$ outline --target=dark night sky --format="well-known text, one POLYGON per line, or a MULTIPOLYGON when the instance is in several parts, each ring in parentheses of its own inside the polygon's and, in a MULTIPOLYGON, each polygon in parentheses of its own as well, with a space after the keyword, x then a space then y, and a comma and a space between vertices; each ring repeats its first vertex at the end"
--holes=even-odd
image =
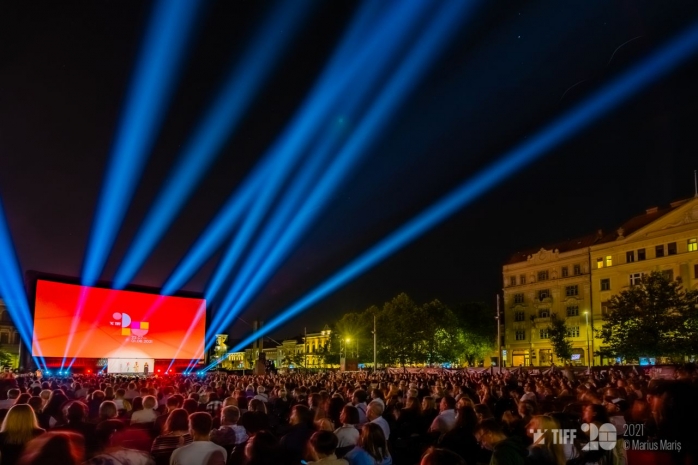
MULTIPOLYGON (((485 1, 442 51, 439 59, 390 122, 359 168, 349 174, 336 197, 242 317, 268 319, 355 256, 632 64, 698 18, 698 3, 688 0, 569 1, 485 1)), ((437 298, 449 304, 470 300, 492 301, 501 284, 501 265, 514 252, 616 226, 643 209, 693 195, 693 170, 698 168, 698 58, 693 59, 542 159, 500 185, 410 245, 309 309, 276 335, 283 336, 320 327, 343 312, 380 304, 403 291, 420 302, 437 298)), ((91 2, 4 2, 0 7, 0 193, 22 268, 79 277, 106 165, 150 9, 147 2, 104 0, 91 2)), ((239 129, 231 134, 217 161, 133 283, 160 287, 223 202, 288 123, 329 58, 358 2, 318 2, 258 95, 239 129)), ((207 2, 164 123, 102 278, 109 281, 181 148, 272 3, 247 1, 207 2)), ((217 262, 215 256, 185 288, 201 292, 217 262)), ((246 334, 250 329, 241 323, 233 333, 246 334)))

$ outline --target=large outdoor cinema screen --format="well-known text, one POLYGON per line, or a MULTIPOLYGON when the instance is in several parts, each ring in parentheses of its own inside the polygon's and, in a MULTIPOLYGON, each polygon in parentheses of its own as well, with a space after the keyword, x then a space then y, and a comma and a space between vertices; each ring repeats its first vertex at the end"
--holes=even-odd
POLYGON ((38 279, 36 285, 33 356, 50 357, 186 359, 198 359, 203 357, 205 329, 206 300, 198 298, 168 296, 139 292, 90 287, 38 279))

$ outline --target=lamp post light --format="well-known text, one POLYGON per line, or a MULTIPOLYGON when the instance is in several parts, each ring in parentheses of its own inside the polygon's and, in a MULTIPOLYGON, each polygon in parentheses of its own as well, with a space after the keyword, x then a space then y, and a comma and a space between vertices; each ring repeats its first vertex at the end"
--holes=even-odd
POLYGON ((587 349, 587 361, 588 367, 590 370, 591 366, 591 357, 590 348, 589 327, 589 313, 588 311, 584 311, 585 318, 586 322, 586 327, 587 349))

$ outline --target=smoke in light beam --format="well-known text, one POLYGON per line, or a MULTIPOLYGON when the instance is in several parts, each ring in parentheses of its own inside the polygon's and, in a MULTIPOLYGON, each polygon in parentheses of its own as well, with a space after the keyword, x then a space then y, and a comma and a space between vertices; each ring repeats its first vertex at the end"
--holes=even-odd
MULTIPOLYGON (((390 66, 418 20, 424 16, 424 3, 406 2, 396 4, 396 8, 382 14, 387 24, 375 24, 372 29, 373 34, 365 33, 364 42, 356 45, 358 49, 342 72, 343 78, 339 83, 330 71, 325 76, 336 84, 325 99, 328 114, 337 108, 343 108, 341 114, 354 120, 355 114, 366 102, 377 83, 390 66)), ((254 248, 234 282, 233 287, 219 308, 226 309, 230 307, 237 294, 281 231, 289 221, 317 178, 344 133, 337 128, 323 129, 326 124, 317 124, 316 132, 323 132, 321 139, 310 152, 291 185, 286 190, 279 206, 270 216, 269 224, 263 228, 254 248)), ((207 298, 212 299, 218 292, 242 253, 255 230, 266 214, 275 193, 267 189, 243 227, 223 256, 207 288, 207 298)), ((215 334, 229 323, 221 323, 227 313, 218 311, 209 327, 209 332, 215 334)), ((337 56, 344 57, 348 53, 342 46, 337 56)), ((349 34, 346 44, 352 42, 354 34, 349 34)))
MULTIPOLYGON (((371 145, 382 132, 392 116, 429 68, 451 34, 461 25, 468 9, 476 4, 463 2, 453 2, 442 8, 425 29, 415 40, 415 45, 381 92, 354 134, 336 157, 324 176, 320 177, 309 196, 305 196, 305 191, 317 178, 315 173, 304 173, 297 181, 296 192, 292 189, 277 213, 272 218, 272 226, 263 231, 255 249, 234 282, 233 287, 221 304, 219 311, 209 327, 211 335, 218 332, 227 326, 254 297, 330 200, 343 181, 366 154, 371 145), (312 176, 305 185, 304 174, 312 176)), ((387 28, 383 28, 393 37, 394 32, 387 28)), ((380 41, 386 40, 380 35, 380 41)))
POLYGON ((226 80, 223 88, 215 98, 211 107, 180 155, 179 159, 140 227, 115 276, 114 285, 115 289, 123 289, 129 284, 172 223, 183 206, 214 161, 226 141, 230 139, 249 107, 285 48, 291 41, 312 3, 307 0, 281 1, 277 7, 270 8, 270 16, 260 29, 243 56, 226 80))
MULTIPOLYGON (((229 352, 236 352, 272 331, 307 308, 411 242, 507 178, 541 157, 607 113, 620 105, 642 89, 674 69, 698 51, 698 23, 694 23, 677 37, 604 87, 586 100, 565 113, 525 142, 510 151, 472 178, 461 185, 354 260, 289 307, 262 328, 233 347, 229 352)), ((208 370, 216 364, 210 364, 208 370)))
MULTIPOLYGON (((257 194, 263 187, 265 191, 279 188, 272 185, 270 178, 281 181, 283 177, 279 171, 279 166, 291 167, 303 153, 303 148, 318 127, 318 122, 327 118, 336 97, 335 89, 341 89, 350 82, 351 74, 346 72, 346 66, 357 52, 355 47, 365 35, 375 27, 378 11, 382 6, 382 2, 365 1, 362 5, 343 38, 340 46, 319 80, 319 84, 315 86, 311 97, 307 99, 298 115, 273 147, 269 149, 263 158, 230 197, 219 212, 178 265, 163 287, 163 293, 168 294, 173 293, 182 287, 230 235, 231 231, 237 227, 257 194)), ((212 280, 216 289, 237 259, 237 251, 232 244, 212 280)), ((207 290, 206 297, 209 301, 214 293, 207 290)))
POLYGON ((6 219, 2 203, 0 200, 0 271, 0 294, 18 331, 24 345, 30 352, 33 342, 39 357, 39 361, 35 360, 38 367, 47 367, 38 342, 33 339, 33 326, 31 314, 21 276, 21 269, 15 251, 9 228, 6 219))
POLYGON ((114 145, 106 171, 105 180, 96 209, 95 218, 84 261, 82 280, 83 285, 94 285, 99 279, 137 185, 163 119, 168 100, 173 90, 189 36, 192 31, 200 2, 187 0, 159 0, 151 14, 143 47, 138 60, 114 145))

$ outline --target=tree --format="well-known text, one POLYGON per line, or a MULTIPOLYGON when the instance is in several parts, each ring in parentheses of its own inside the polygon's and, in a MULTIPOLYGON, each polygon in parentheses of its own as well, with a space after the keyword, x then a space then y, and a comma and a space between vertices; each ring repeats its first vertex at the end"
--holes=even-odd
POLYGON ((418 349, 424 322, 420 320, 420 315, 417 309, 417 305, 406 294, 402 293, 384 304, 382 309, 377 315, 377 323, 380 333, 378 348, 378 353, 381 363, 389 364, 397 361, 403 367, 407 364, 417 362, 420 358, 418 349))
POLYGON ((416 355, 417 361, 431 364, 436 363, 453 362, 457 360, 465 348, 459 336, 458 320, 454 313, 445 305, 438 300, 434 300, 417 308, 417 318, 421 323, 419 349, 416 355))
POLYGON ((678 282, 669 280, 658 271, 643 276, 640 283, 612 297, 609 302, 609 311, 602 328, 598 333, 606 346, 598 352, 601 356, 620 357, 627 360, 636 360, 642 357, 681 356, 690 353, 696 353, 696 338, 697 334, 696 303, 698 296, 698 290, 685 291, 678 282))
POLYGON ((572 344, 569 339, 568 329, 564 318, 559 318, 554 312, 550 317, 550 324, 548 327, 548 335, 556 357, 565 362, 569 362, 572 354, 572 344))
POLYGON ((11 354, 5 350, 0 346, 0 366, 11 366, 13 362, 13 358, 11 354))
POLYGON ((482 302, 465 302, 456 307, 454 313, 457 319, 459 333, 458 337, 461 342, 459 346, 463 348, 461 353, 464 360, 471 366, 477 365, 479 362, 484 360, 486 356, 494 350, 497 330, 494 310, 482 302))

